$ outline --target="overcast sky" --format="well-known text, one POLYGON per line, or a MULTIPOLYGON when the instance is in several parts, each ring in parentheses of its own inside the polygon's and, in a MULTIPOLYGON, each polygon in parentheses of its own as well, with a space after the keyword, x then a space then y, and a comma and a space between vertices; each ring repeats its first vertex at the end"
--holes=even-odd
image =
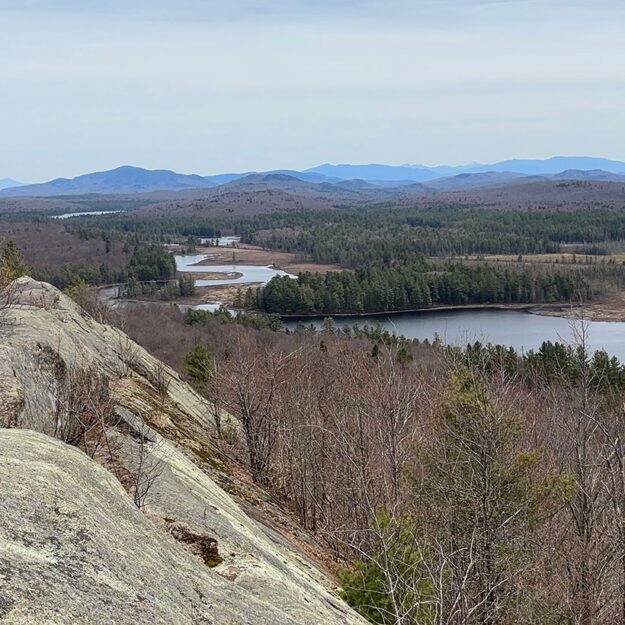
POLYGON ((459 164, 471 161, 490 162, 513 157, 540 158, 558 154, 602 156, 625 160, 625 2, 621 0, 434 0, 0 0, 0 176, 30 182, 130 164, 206 175, 219 172, 311 167, 323 162, 459 164))

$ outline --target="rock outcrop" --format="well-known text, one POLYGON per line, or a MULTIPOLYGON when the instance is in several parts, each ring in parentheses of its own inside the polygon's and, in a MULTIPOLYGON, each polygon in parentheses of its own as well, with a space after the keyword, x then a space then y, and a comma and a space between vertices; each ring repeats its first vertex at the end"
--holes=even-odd
MULTIPOLYGON (((315 552, 315 542, 302 533, 272 498, 252 484, 216 441, 212 408, 172 370, 162 365, 116 328, 98 323, 52 286, 25 278, 14 283, 13 303, 0 313, 0 427, 0 483, 0 623, 128 623, 289 625, 293 624, 354 625, 365 622, 338 598, 332 583, 310 554, 315 552), (104 425, 104 440, 96 439, 89 455, 52 437, 59 434, 59 405, 72 370, 106 378, 108 407, 112 416, 104 425)), ((221 415, 235 433, 238 425, 229 415, 221 415)), ((86 395, 96 387, 86 384, 86 395)))

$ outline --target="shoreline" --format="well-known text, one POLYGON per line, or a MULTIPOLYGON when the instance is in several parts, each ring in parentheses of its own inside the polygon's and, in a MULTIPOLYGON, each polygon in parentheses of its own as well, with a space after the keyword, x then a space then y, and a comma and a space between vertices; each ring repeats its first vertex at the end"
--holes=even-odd
MULTIPOLYGON (((363 313, 309 314, 279 314, 280 318, 285 321, 311 321, 328 318, 353 318, 357 320, 380 317, 448 312, 476 311, 483 310, 516 311, 540 316, 570 319, 581 319, 580 306, 561 303, 536 303, 532 304, 475 304, 442 306, 396 311, 387 311, 363 313)), ((604 302, 597 302, 584 305, 583 317, 587 322, 625 322, 625 306, 612 309, 604 302)))
MULTIPOLYGON (((533 314, 541 314, 543 310, 552 313, 556 313, 561 309, 561 305, 541 304, 467 304, 465 305, 452 305, 391 311, 385 311, 361 313, 325 313, 303 314, 282 314, 278 313, 281 319, 294 321, 295 320, 307 320, 324 319, 329 317, 336 318, 350 318, 365 319, 373 317, 406 315, 409 314, 420 314, 461 311, 490 310, 506 310, 526 312, 533 314)), ((557 314, 553 316, 566 316, 557 314)))
MULTIPOLYGON (((476 305, 442 306, 407 310, 374 312, 358 314, 354 313, 318 314, 291 314, 267 313, 263 311, 253 310, 245 311, 252 313, 267 315, 272 314, 278 314, 281 320, 287 322, 300 321, 304 323, 322 320, 327 318, 344 319, 354 319, 355 323, 386 317, 397 317, 403 315, 422 315, 444 313, 460 313, 470 311, 512 311, 521 312, 538 316, 568 319, 580 319, 579 307, 572 307, 561 304, 484 304, 476 305)), ((131 299, 113 298, 109 301, 121 303, 144 304, 173 304, 191 307, 212 304, 232 307, 230 287, 208 286, 202 287, 206 292, 200 296, 193 296, 166 301, 155 299, 145 299, 135 298, 131 299), (219 290, 219 293, 211 293, 212 290, 219 290)), ((625 322, 625 311, 608 311, 588 307, 584 312, 583 317, 586 322, 605 322, 612 323, 625 322)))
MULTIPOLYGON (((278 314, 281 320, 306 322, 331 318, 341 319, 352 318, 356 322, 385 317, 397 317, 403 315, 426 315, 430 314, 475 311, 513 311, 547 317, 556 317, 566 319, 584 319, 589 322, 625 322, 625 293, 619 301, 605 300, 585 304, 582 316, 579 305, 560 303, 510 304, 477 304, 451 305, 393 311, 385 311, 361 313, 333 313, 297 314, 268 313, 258 310, 247 311, 258 314, 278 314)), ((199 295, 172 300, 168 302, 146 298, 142 299, 127 300, 122 298, 111 298, 115 302, 152 303, 177 303, 192 307, 201 305, 214 304, 232 307, 235 294, 242 286, 247 287, 259 286, 259 282, 242 285, 209 285, 198 287, 199 295)), ((98 287, 99 291, 123 285, 103 285, 98 287)))

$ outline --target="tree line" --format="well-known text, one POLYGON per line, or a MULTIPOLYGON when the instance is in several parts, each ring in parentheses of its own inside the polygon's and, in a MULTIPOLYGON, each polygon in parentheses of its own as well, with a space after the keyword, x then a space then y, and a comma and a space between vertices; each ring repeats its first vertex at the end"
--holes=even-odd
POLYGON ((469 266, 459 263, 432 264, 423 260, 389 267, 370 266, 351 272, 301 273, 296 280, 286 276, 275 276, 264 288, 248 289, 243 301, 245 307, 273 313, 290 314, 358 314, 419 309, 442 305, 525 304, 591 299, 602 290, 604 284, 625 283, 625 273, 599 267, 586 271, 572 269, 500 267, 491 265, 469 266))
POLYGON ((311 211, 299 210, 258 215, 192 216, 162 216, 136 215, 131 212, 113 215, 88 217, 74 223, 68 222, 65 227, 85 238, 99 238, 103 236, 121 236, 133 241, 146 240, 165 242, 183 241, 189 237, 218 237, 224 232, 240 235, 243 241, 283 251, 300 252, 318 262, 340 264, 349 267, 411 259, 416 253, 428 256, 459 256, 481 254, 524 254, 561 252, 563 244, 593 245, 625 240, 625 223, 622 217, 622 210, 595 206, 591 208, 508 210, 490 208, 486 206, 462 206, 446 203, 424 206, 399 206, 386 203, 370 206, 311 211))
POLYGON ((481 254, 515 254, 554 253, 562 250, 562 244, 589 244, 625 240, 625 228, 622 211, 604 208, 536 211, 493 210, 487 207, 461 207, 456 205, 397 207, 384 205, 370 208, 281 213, 257 216, 243 220, 237 225, 243 241, 286 251, 301 252, 318 262, 342 264, 347 267, 356 267, 371 263, 387 264, 412 258, 417 254, 428 256, 459 256, 481 254))

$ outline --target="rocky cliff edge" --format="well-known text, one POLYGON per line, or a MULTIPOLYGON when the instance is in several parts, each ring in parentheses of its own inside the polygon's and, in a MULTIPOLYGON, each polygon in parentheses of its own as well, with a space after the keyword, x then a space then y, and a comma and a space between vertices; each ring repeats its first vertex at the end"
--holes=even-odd
MULTIPOLYGON (((211 407, 172 370, 162 365, 118 329, 96 322, 70 299, 48 284, 23 277, 11 286, 11 302, 0 313, 0 622, 31 624, 136 624, 361 625, 365 622, 339 599, 329 578, 315 560, 315 542, 302 533, 272 498, 252 484, 216 442, 211 407), (67 416, 90 405, 105 406, 108 415, 85 434, 85 446, 65 444, 74 433, 65 431, 67 416), (83 394, 78 400, 70 381, 82 382, 83 394)), ((238 424, 227 415, 222 415, 235 433, 238 424)))

